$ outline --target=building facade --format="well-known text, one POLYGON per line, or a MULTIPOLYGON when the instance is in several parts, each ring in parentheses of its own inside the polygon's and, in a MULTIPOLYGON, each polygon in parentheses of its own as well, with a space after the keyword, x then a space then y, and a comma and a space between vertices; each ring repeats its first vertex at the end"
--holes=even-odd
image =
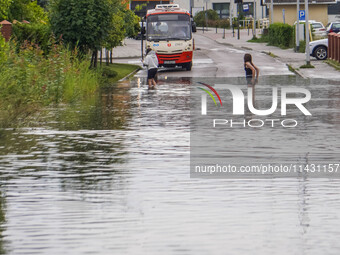
MULTIPOLYGON (((273 22, 281 22, 286 21, 284 22, 292 26, 297 19, 297 4, 296 0, 273 0, 273 22)), ((336 0, 309 0, 308 6, 309 14, 309 20, 315 20, 322 23, 326 26, 329 20, 328 13, 329 8, 335 7, 336 0)), ((304 0, 300 0, 300 10, 305 10, 304 0)), ((268 6, 270 6, 270 0, 267 1, 268 6)), ((271 18, 271 15, 268 16, 271 18)))
MULTIPOLYGON (((194 16, 197 12, 208 9, 213 9, 219 14, 220 18, 230 18, 237 17, 238 9, 237 4, 232 0, 173 0, 174 3, 177 3, 184 8, 188 8, 190 11, 191 9, 194 16)), ((266 5, 262 4, 262 0, 243 0, 243 4, 239 6, 241 7, 239 11, 243 16, 249 16, 254 17, 255 14, 258 20, 267 16, 267 9, 266 5), (247 11, 243 11, 243 5, 247 5, 247 11), (254 5, 255 7, 255 13, 254 12, 254 5)))

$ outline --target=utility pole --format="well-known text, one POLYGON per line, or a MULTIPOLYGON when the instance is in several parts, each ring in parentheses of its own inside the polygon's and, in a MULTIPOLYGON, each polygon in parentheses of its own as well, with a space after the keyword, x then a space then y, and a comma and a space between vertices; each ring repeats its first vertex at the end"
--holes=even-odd
POLYGON ((238 1, 237 6, 238 21, 237 23, 238 29, 238 36, 237 38, 239 41, 240 37, 240 13, 239 15, 240 11, 240 4, 238 1))
POLYGON ((299 28, 300 10, 300 0, 297 0, 297 15, 296 30, 295 37, 296 35, 296 52, 299 52, 299 43, 300 39, 299 28))
POLYGON ((308 4, 308 0, 305 0, 305 20, 306 30, 305 28, 306 34, 306 46, 305 50, 306 54, 306 65, 310 65, 310 53, 309 42, 310 40, 309 35, 310 31, 309 26, 309 17, 308 4))
POLYGON ((273 21, 273 16, 274 18, 273 13, 273 1, 275 0, 271 0, 270 7, 271 20, 271 24, 275 23, 273 21))
POLYGON ((256 35, 256 1, 254 0, 253 5, 253 9, 254 23, 254 27, 253 30, 254 28, 253 36, 255 39, 256 35))

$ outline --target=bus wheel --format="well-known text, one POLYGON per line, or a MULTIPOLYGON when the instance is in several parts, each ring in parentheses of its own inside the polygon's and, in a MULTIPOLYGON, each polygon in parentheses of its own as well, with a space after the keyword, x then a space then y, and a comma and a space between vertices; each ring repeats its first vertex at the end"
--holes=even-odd
POLYGON ((191 71, 192 69, 192 62, 188 62, 190 63, 187 63, 185 67, 187 71, 191 71))

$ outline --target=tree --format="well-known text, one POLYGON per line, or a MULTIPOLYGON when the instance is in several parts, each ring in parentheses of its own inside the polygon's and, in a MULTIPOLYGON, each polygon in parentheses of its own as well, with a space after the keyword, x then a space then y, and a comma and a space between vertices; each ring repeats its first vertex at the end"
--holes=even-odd
POLYGON ((81 52, 86 53, 90 50, 92 51, 93 61, 93 66, 96 66, 96 56, 97 52, 104 44, 110 29, 112 15, 110 12, 110 6, 108 0, 53 0, 51 6, 51 23, 53 31, 57 37, 62 37, 63 41, 73 48, 78 47, 81 52))
POLYGON ((25 20, 27 20, 32 23, 37 23, 42 21, 42 22, 46 23, 48 19, 46 13, 43 8, 38 5, 37 1, 25 0, 16 0, 11 3, 9 10, 8 17, 11 21, 16 20, 20 21, 25 20))
POLYGON ((46 8, 48 4, 49 1, 47 0, 37 0, 37 4, 44 8, 46 8))
POLYGON ((140 29, 140 24, 139 26, 140 19, 133 11, 129 10, 124 10, 125 19, 124 20, 125 24, 126 36, 129 37, 135 37, 139 31, 140 29))
MULTIPOLYGON (((130 10, 126 10, 125 5, 119 0, 109 0, 111 9, 112 17, 108 35, 106 39, 105 45, 106 49, 111 49, 110 55, 110 61, 112 64, 112 49, 122 44, 123 39, 127 36, 128 37, 132 37, 136 36, 139 30, 139 17, 135 15, 133 11, 130 10)), ((105 57, 108 59, 108 56, 105 57)))
POLYGON ((207 20, 211 20, 215 21, 219 19, 218 13, 214 10, 210 9, 206 11, 201 11, 197 13, 194 17, 194 21, 196 22, 197 26, 206 26, 206 17, 207 15, 207 20))
POLYGON ((0 21, 8 19, 8 15, 10 6, 13 0, 0 0, 0 21))

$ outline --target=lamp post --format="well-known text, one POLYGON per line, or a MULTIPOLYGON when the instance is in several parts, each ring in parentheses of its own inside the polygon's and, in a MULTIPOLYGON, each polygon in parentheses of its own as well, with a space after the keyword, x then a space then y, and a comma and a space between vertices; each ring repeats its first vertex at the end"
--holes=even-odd
POLYGON ((273 13, 273 1, 275 0, 271 0, 270 7, 271 20, 271 24, 275 23, 273 21, 273 16, 274 18, 273 13))
POLYGON ((309 25, 309 17, 308 4, 308 0, 305 0, 305 18, 306 30, 305 28, 306 34, 306 46, 305 50, 306 54, 306 65, 310 65, 310 52, 309 43, 310 39, 309 36, 310 32, 309 25))
POLYGON ((296 52, 299 52, 299 44, 300 38, 299 31, 299 27, 300 11, 300 0, 297 0, 297 16, 296 31, 296 52))

